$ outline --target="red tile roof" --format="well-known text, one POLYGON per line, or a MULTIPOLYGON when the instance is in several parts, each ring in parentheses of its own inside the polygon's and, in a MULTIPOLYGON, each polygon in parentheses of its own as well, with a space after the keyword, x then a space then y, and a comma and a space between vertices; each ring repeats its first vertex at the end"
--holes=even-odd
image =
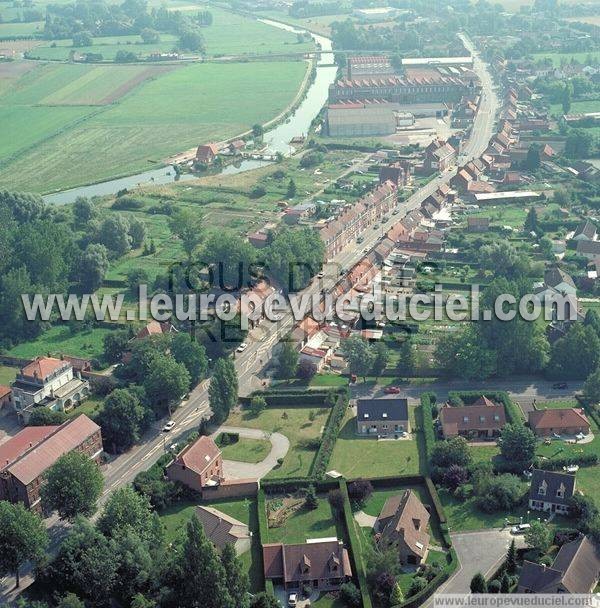
POLYGON ((38 357, 21 369, 21 374, 28 377, 35 377, 43 380, 62 367, 69 367, 68 363, 60 359, 48 357, 38 357))
POLYGON ((473 405, 469 406, 459 407, 446 406, 442 407, 439 414, 445 436, 452 436, 461 431, 492 430, 501 430, 506 423, 506 418, 504 406, 500 405, 473 405))
POLYGON ((543 428, 548 429, 554 428, 554 429, 585 426, 589 427, 590 423, 583 411, 577 408, 566 408, 562 409, 554 409, 538 410, 529 412, 529 423, 532 428, 539 429, 543 428))
POLYGON ((175 464, 185 467, 199 474, 201 474, 222 454, 212 438, 205 436, 201 436, 198 440, 182 451, 175 460, 175 464))
POLYGON ((59 426, 32 426, 23 429, 6 442, 0 445, 0 471, 4 469, 8 465, 16 460, 31 448, 37 445, 56 430, 59 426))
POLYGON ((0 399, 4 398, 12 393, 12 391, 11 387, 4 385, 0 385, 0 399))
POLYGON ((51 466, 61 456, 75 449, 101 428, 86 416, 82 414, 76 418, 56 427, 50 435, 31 450, 27 452, 6 468, 11 474, 25 485, 27 485, 37 478, 51 466))

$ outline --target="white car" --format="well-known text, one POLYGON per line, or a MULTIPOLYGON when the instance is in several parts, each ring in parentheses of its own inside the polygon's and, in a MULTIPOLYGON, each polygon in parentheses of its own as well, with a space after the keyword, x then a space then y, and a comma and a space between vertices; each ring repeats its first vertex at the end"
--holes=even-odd
POLYGON ((246 343, 241 343, 236 350, 239 353, 241 353, 245 351, 248 346, 248 344, 246 343))
POLYGON ((295 608, 297 605, 297 594, 295 593, 291 593, 288 598, 288 606, 291 608, 295 608))
POLYGON ((581 432, 576 435, 576 439, 581 441, 582 440, 585 438, 585 435, 581 432))
POLYGON ((531 528, 530 524, 526 523, 524 524, 520 524, 515 526, 511 528, 510 532, 513 534, 523 534, 528 530, 531 528))
POLYGON ((165 425, 162 430, 165 432, 169 432, 170 431, 174 428, 176 424, 173 420, 169 420, 165 425))

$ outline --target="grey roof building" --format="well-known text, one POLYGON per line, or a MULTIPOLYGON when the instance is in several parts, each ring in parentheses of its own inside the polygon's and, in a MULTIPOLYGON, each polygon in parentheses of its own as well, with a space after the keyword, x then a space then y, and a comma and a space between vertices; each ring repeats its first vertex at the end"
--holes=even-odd
POLYGON ((531 509, 566 514, 569 510, 569 502, 574 494, 576 482, 575 475, 546 470, 534 469, 532 475, 529 496, 529 505, 531 509))

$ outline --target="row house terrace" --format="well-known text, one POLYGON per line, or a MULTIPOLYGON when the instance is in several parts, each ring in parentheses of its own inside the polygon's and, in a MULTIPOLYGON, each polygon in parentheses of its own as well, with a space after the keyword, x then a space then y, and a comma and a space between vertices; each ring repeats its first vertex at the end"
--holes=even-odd
POLYGON ((397 203, 397 187, 392 181, 386 181, 364 197, 360 199, 354 204, 345 206, 337 217, 318 227, 320 237, 325 245, 327 259, 331 259, 340 252, 350 243, 356 240, 369 226, 394 209, 397 203))

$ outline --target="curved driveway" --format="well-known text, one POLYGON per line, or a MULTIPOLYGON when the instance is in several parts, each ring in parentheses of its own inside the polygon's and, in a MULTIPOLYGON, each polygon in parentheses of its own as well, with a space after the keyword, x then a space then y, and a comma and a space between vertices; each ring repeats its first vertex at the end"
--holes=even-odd
POLYGON ((268 474, 271 470, 277 466, 277 462, 279 458, 284 458, 288 451, 290 446, 289 439, 280 433, 269 433, 259 429, 254 429, 243 427, 222 426, 211 436, 214 438, 219 434, 223 432, 232 433, 237 433, 240 437, 249 439, 268 440, 271 444, 271 450, 267 457, 261 462, 257 463, 250 463, 228 460, 224 460, 223 466, 224 470, 224 477, 227 479, 260 479, 268 474))

